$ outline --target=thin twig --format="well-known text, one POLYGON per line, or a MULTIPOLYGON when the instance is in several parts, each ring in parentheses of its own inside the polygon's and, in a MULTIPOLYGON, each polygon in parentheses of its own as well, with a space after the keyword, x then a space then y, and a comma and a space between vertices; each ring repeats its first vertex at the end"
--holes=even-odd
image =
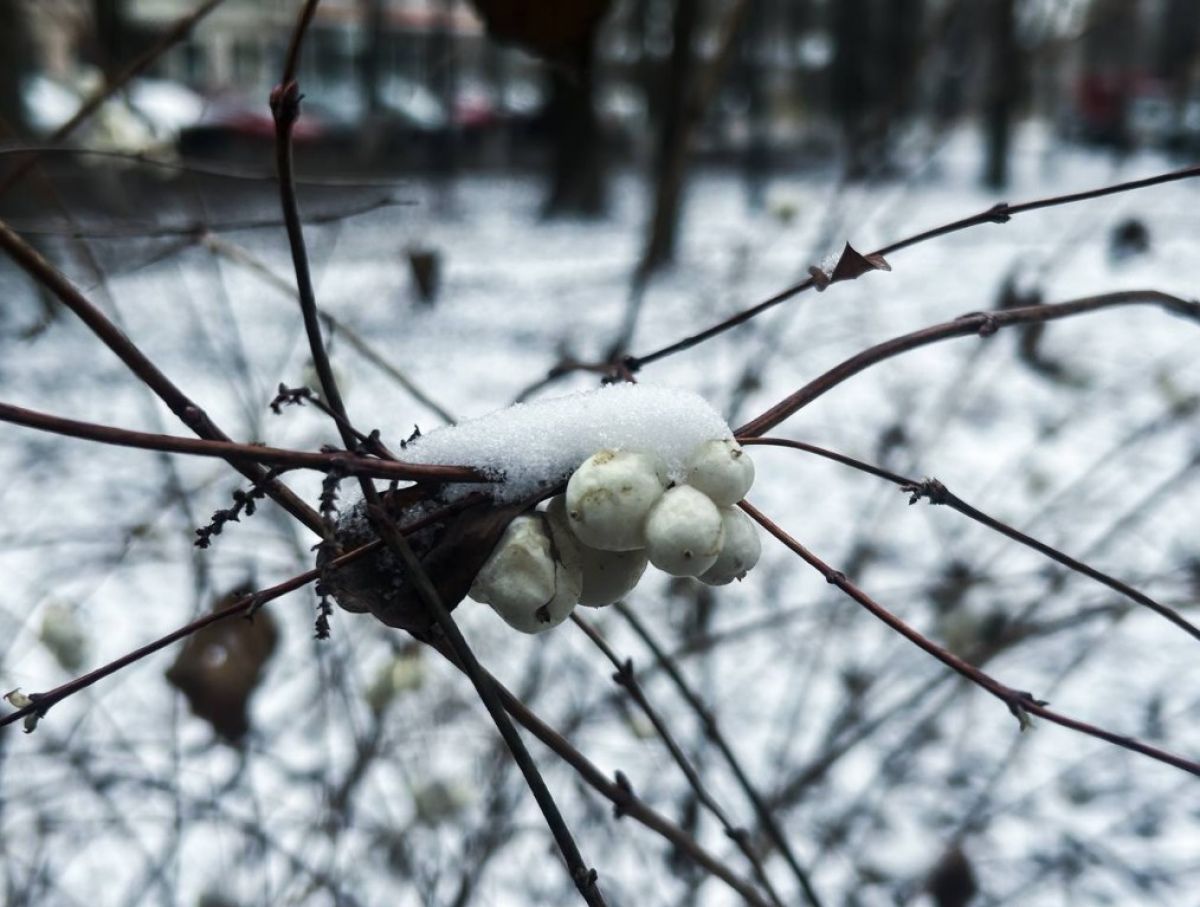
MULTIPOLYGON (((178 237, 197 237, 206 233, 237 232, 279 227, 283 221, 277 217, 259 217, 221 221, 198 221, 170 224, 144 224, 124 226, 87 227, 75 225, 52 227, 42 225, 14 224, 14 228, 26 236, 59 236, 78 239, 126 239, 178 237)), ((406 206, 412 203, 390 196, 386 196, 343 208, 304 216, 304 223, 319 225, 339 222, 391 207, 406 206)))
POLYGON ((372 543, 353 550, 333 560, 322 569, 318 568, 297 575, 274 586, 239 597, 229 605, 206 615, 81 676, 44 693, 30 694, 31 704, 0 717, 0 727, 7 726, 32 714, 43 716, 52 706, 132 664, 210 625, 238 616, 248 617, 261 606, 320 578, 324 570, 335 570, 357 560, 378 546, 372 543))
POLYGON ((947 506, 963 515, 1032 549, 1075 572, 1088 577, 1110 588, 1136 603, 1156 612, 1200 641, 1200 630, 1175 609, 1159 602, 1129 585, 977 509, 949 491, 943 483, 933 477, 922 480, 911 479, 845 455, 803 442, 786 439, 756 437, 739 439, 742 444, 771 446, 796 449, 815 454, 887 480, 899 486, 900 490, 911 495, 910 504, 924 497, 932 504, 947 506))
POLYGON ((783 907, 783 903, 767 873, 760 856, 755 850, 746 829, 735 825, 707 788, 697 770, 674 737, 663 718, 650 702, 636 677, 632 659, 621 660, 602 635, 590 622, 573 612, 570 618, 596 646, 615 668, 612 680, 626 691, 651 722, 673 759, 683 773, 699 802, 713 814, 729 839, 733 841, 750 863, 757 878, 773 904, 783 907))
POLYGON ((701 722, 707 737, 714 742, 732 771, 743 792, 752 804, 759 822, 788 864, 810 907, 821 907, 822 903, 814 888, 808 871, 802 867, 781 827, 776 820, 764 798, 752 782, 718 723, 716 717, 686 680, 673 658, 664 651, 635 612, 621 601, 614 606, 653 655, 657 663, 662 667, 701 722))
MULTIPOLYGON (((567 865, 568 873, 586 904, 603 907, 606 903, 597 885, 597 872, 587 866, 543 778, 501 703, 492 680, 486 675, 419 560, 381 503, 370 480, 359 477, 372 526, 389 549, 398 556, 425 606, 429 609, 475 689, 522 772, 567 865)), ((327 405, 340 417, 336 422, 347 449, 354 446, 354 434, 323 341, 293 179, 291 132, 299 112, 300 92, 294 76, 303 39, 319 0, 307 0, 294 31, 281 82, 271 93, 271 107, 276 127, 276 158, 282 208, 296 277, 300 306, 314 364, 327 405)))
MULTIPOLYGON (((328 329, 331 337, 339 335, 359 354, 407 391, 415 399, 449 425, 458 421, 447 409, 436 402, 406 374, 382 355, 357 332, 324 308, 318 307, 318 314, 328 329)), ((296 287, 276 273, 263 261, 249 252, 245 248, 213 234, 205 234, 200 241, 213 253, 245 268, 282 293, 292 298, 297 297, 296 287)))
MULTIPOLYGON (((1002 202, 972 216, 915 234, 883 247, 871 254, 882 257, 932 239, 987 223, 1002 224, 1019 214, 1041 209, 1065 205, 1105 196, 1192 178, 1200 176, 1200 164, 1147 178, 1118 184, 1087 191, 1051 197, 1013 205, 1002 202)), ((808 290, 818 286, 818 281, 811 277, 788 288, 714 326, 642 356, 632 356, 625 359, 625 365, 632 371, 693 347, 750 320, 763 312, 808 290)))
POLYGON ((965 678, 1004 703, 1015 716, 1023 729, 1030 725, 1029 716, 1034 716, 1140 754, 1200 777, 1200 763, 1144 743, 1132 737, 1117 734, 1051 710, 1031 693, 1009 687, 937 644, 903 621, 860 589, 842 573, 832 568, 763 514, 746 500, 738 505, 770 533, 825 577, 827 582, 835 586, 880 620, 914 644, 965 678))
POLYGON ((493 481, 470 467, 427 465, 380 459, 343 451, 325 452, 300 451, 226 441, 214 441, 135 431, 53 416, 0 402, 0 421, 61 435, 124 447, 223 459, 227 461, 289 469, 311 469, 323 472, 340 472, 346 475, 405 481, 478 483, 493 481))
MULTIPOLYGON (((185 394, 110 320, 97 308, 55 267, 0 220, 0 247, 39 284, 47 289, 82 320, 87 326, 134 374, 163 400, 175 415, 197 435, 208 441, 231 441, 197 404, 185 394)), ((267 489, 270 497, 302 523, 318 535, 324 535, 324 527, 319 514, 280 482, 272 482, 267 489)), ((266 475, 261 468, 250 464, 234 464, 234 468, 255 483, 261 483, 266 475)))
POLYGON ((1001 311, 972 313, 882 342, 845 360, 811 381, 775 406, 735 431, 738 438, 761 436, 822 395, 856 374, 891 357, 937 342, 957 337, 976 335, 985 338, 1006 327, 1052 321, 1116 307, 1135 305, 1152 305, 1195 321, 1200 321, 1200 304, 1155 290, 1131 290, 1092 296, 1065 302, 1021 307, 1001 311))
MULTIPOLYGON (((706 850, 690 835, 676 824, 650 807, 638 797, 623 775, 618 773, 617 780, 611 780, 561 734, 546 723, 491 675, 485 672, 506 710, 523 726, 575 770, 586 783, 612 803, 617 816, 628 816, 658 834, 704 869, 724 882, 753 907, 770 907, 751 882, 740 877, 718 858, 706 850)), ((457 666, 452 652, 442 643, 434 647, 457 666)))

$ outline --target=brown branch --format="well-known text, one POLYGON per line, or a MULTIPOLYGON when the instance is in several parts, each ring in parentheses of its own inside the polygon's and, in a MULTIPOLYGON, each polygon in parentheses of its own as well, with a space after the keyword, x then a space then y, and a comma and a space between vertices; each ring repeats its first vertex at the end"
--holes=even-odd
MULTIPOLYGON (((325 309, 318 307, 318 314, 330 332, 330 336, 339 335, 361 356, 398 384, 419 402, 448 424, 454 424, 457 420, 450 412, 434 400, 407 375, 390 362, 358 333, 325 309)), ((294 285, 285 280, 260 259, 248 252, 245 248, 220 237, 206 233, 200 240, 211 252, 245 268, 282 293, 292 298, 296 297, 297 293, 294 285)))
POLYGON ((237 461, 243 465, 256 464, 285 469, 306 469, 382 479, 427 482, 457 482, 476 483, 493 481, 469 467, 426 465, 379 459, 341 451, 319 453, 224 441, 214 441, 135 431, 53 416, 0 402, 0 421, 64 436, 94 441, 110 445, 223 459, 230 462, 237 461))
POLYGON ((1067 302, 1021 307, 1001 311, 974 313, 885 341, 856 354, 809 382, 793 394, 736 431, 738 438, 759 436, 772 429, 810 403, 846 380, 871 366, 902 353, 951 338, 974 335, 987 338, 1003 328, 1015 325, 1042 323, 1111 308, 1132 305, 1153 305, 1195 321, 1200 321, 1200 304, 1155 290, 1131 290, 1093 296, 1067 302))
POLYGON ((593 907, 605 907, 606 903, 597 884, 598 876, 595 870, 588 867, 545 781, 506 712, 498 683, 482 668, 423 567, 382 505, 370 503, 367 510, 373 526, 385 545, 399 557, 422 601, 431 611, 447 645, 443 653, 467 675, 518 766, 521 770, 566 863, 569 875, 586 903, 593 907))
MULTIPOLYGON (((26 223, 14 223, 13 227, 25 236, 59 236, 77 239, 125 239, 179 237, 197 237, 210 233, 246 231, 277 227, 283 223, 280 218, 262 217, 223 221, 198 221, 170 224, 147 224, 123 226, 89 227, 70 225, 58 228, 26 223)), ((391 207, 406 206, 413 203, 389 195, 340 209, 306 215, 303 219, 305 223, 320 225, 339 222, 391 207)))
POLYGON ((715 716, 687 682, 675 661, 658 644, 643 622, 621 601, 614 606, 651 652, 699 719, 708 738, 715 743, 743 791, 753 806, 759 822, 788 864, 810 907, 821 907, 821 901, 812 884, 809 872, 802 867, 786 837, 762 795, 753 784, 720 727, 715 716))
MULTIPOLYGON (((586 783, 612 803, 618 817, 628 816, 658 834, 704 869, 721 880, 753 907, 770 907, 751 882, 740 877, 718 858, 706 850, 689 834, 670 820, 650 807, 637 796, 622 774, 618 773, 617 780, 611 780, 567 739, 546 723, 497 680, 485 671, 506 710, 523 726, 575 770, 586 783)), ((443 644, 436 646, 443 655, 456 664, 452 653, 443 644)))
MULTIPOLYGON (((231 441, 199 406, 170 381, 123 332, 96 307, 57 269, 2 221, 0 221, 0 247, 33 279, 48 290, 82 320, 87 326, 134 374, 163 400, 175 415, 197 435, 207 440, 227 442, 231 441)), ((273 481, 266 486, 270 497, 312 531, 323 536, 325 528, 319 514, 283 484, 273 481)), ((253 465, 232 463, 235 468, 254 483, 261 484, 265 478, 265 470, 253 465)))
MULTIPOLYGON (((584 901, 591 907, 607 907, 597 882, 597 871, 588 867, 542 775, 501 703, 495 684, 482 668, 429 577, 396 524, 392 520, 369 479, 360 477, 368 514, 376 533, 404 566, 420 598, 436 620, 454 658, 467 675, 526 780, 566 864, 569 875, 584 901)), ((319 0, 307 0, 294 31, 281 82, 271 93, 271 107, 275 122, 276 157, 281 203, 296 277, 300 306, 310 349, 325 400, 337 417, 337 424, 346 448, 352 448, 356 440, 322 340, 317 306, 298 209, 292 163, 292 129, 299 113, 300 92, 295 77, 302 42, 319 0)))
MULTIPOLYGON (((30 694, 31 704, 3 716, 0 720, 0 728, 34 714, 42 718, 52 706, 132 664, 208 626, 236 616, 249 617, 261 606, 320 578, 323 571, 318 568, 302 573, 274 586, 242 596, 226 607, 210 613, 96 669, 44 693, 30 694)), ((374 544, 368 544, 347 553, 330 562, 324 569, 337 569, 355 561, 378 546, 374 544)))
POLYGON ((742 501, 739 506, 778 540, 824 576, 827 582, 835 586, 878 619, 954 671, 1004 703, 1018 720, 1022 729, 1029 727, 1029 716, 1035 716, 1075 731, 1107 742, 1200 777, 1200 763, 1155 747, 1128 736, 1117 734, 1051 710, 1031 693, 1009 687, 931 640, 903 621, 860 589, 842 573, 828 565, 747 501, 742 501))
POLYGON ((650 721, 676 764, 680 768, 697 799, 719 822, 728 838, 733 841, 749 862, 760 884, 776 907, 783 907, 783 902, 771 881, 746 829, 735 825, 707 788, 697 770, 674 737, 663 718, 650 702, 636 677, 632 659, 622 660, 594 626, 575 612, 571 614, 571 619, 612 664, 615 669, 613 681, 626 691, 650 721))
POLYGON ((815 454, 882 478, 899 486, 900 490, 911 495, 910 504, 915 503, 921 498, 927 498, 931 504, 944 505, 1078 573, 1105 585, 1134 602, 1156 612, 1199 641, 1200 629, 1171 607, 1161 603, 1131 586, 977 509, 949 491, 943 483, 933 477, 922 480, 911 479, 842 454, 802 442, 773 438, 741 438, 741 444, 771 446, 795 449, 815 454))
MULTIPOLYGON (((1200 164, 1147 178, 1113 185, 1092 190, 1040 199, 1013 205, 1001 202, 982 212, 905 238, 881 248, 870 255, 881 257, 939 237, 988 223, 1002 224, 1022 213, 1069 204, 1200 176, 1200 164)), ((644 366, 693 347, 750 320, 773 307, 815 287, 821 289, 815 277, 810 277, 709 328, 642 356, 625 357, 624 363, 627 368, 635 372, 644 366)))

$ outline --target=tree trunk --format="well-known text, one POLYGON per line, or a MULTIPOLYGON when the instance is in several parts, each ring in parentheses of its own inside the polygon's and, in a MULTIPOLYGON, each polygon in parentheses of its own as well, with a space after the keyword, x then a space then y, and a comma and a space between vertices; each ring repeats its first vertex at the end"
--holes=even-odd
POLYGON ((983 180, 985 187, 1000 191, 1008 185, 1012 121, 1017 101, 1019 62, 1017 58, 1015 0, 988 0, 987 23, 990 36, 989 59, 984 115, 986 136, 986 153, 983 180))
POLYGON ((735 84, 745 103, 748 133, 742 161, 748 204, 752 210, 759 210, 763 207, 771 163, 768 127, 769 119, 767 87, 764 83, 767 72, 761 65, 761 56, 767 36, 768 10, 762 0, 751 4, 741 42, 735 84))
POLYGON ((868 173, 871 153, 868 135, 868 121, 871 103, 869 4, 863 0, 840 0, 833 5, 831 26, 835 47, 831 70, 833 111, 842 131, 847 179, 860 179, 868 173))
POLYGON ((451 31, 455 0, 441 0, 437 5, 437 16, 435 24, 428 34, 426 44, 426 75, 431 88, 438 98, 446 114, 446 122, 435 132, 429 145, 429 163, 435 185, 438 205, 445 209, 452 206, 451 193, 452 181, 457 169, 458 145, 457 125, 455 121, 455 110, 457 99, 457 68, 451 31))
POLYGON ((28 28, 23 8, 20 4, 0 1, 0 138, 11 140, 29 138, 29 128, 21 98, 21 82, 32 66, 28 28))
POLYGON ((377 115, 382 108, 381 85, 384 27, 384 0, 361 0, 361 34, 358 72, 364 107, 369 116, 377 115))
POLYGON ((607 199, 604 139, 595 108, 592 50, 589 44, 578 70, 570 73, 557 67, 549 67, 550 91, 546 114, 551 133, 552 155, 550 188, 542 210, 545 216, 571 215, 585 217, 599 217, 605 212, 607 199))
POLYGON ((687 140, 689 115, 688 104, 695 66, 693 43, 699 19, 699 3, 695 0, 676 0, 672 32, 672 49, 668 69, 660 83, 660 91, 662 99, 658 146, 656 150, 654 169, 656 191, 655 206, 647 243, 638 271, 638 281, 643 282, 655 271, 674 259, 683 192, 687 150, 682 147, 687 140))

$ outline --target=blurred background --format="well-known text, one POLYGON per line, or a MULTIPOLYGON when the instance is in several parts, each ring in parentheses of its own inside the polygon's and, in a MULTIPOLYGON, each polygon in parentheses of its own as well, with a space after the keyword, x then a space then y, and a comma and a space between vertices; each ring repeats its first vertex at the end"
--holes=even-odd
MULTIPOLYGON (((597 386, 594 364, 622 352, 643 356, 760 302, 833 262, 847 240, 863 252, 991 207, 1155 175, 1200 157, 1200 7, 1195 0, 623 0, 555 6, 565 17, 509 28, 517 0, 322 0, 300 57, 302 115, 294 134, 299 192, 324 328, 352 418, 390 443, 513 403, 597 386)), ((0 732, 0 899, 11 905, 530 905, 577 900, 524 784, 469 685, 437 656, 364 615, 335 612, 331 640, 313 640, 316 597, 306 589, 273 604, 256 621, 165 650, 57 706, 32 735, 0 732)), ((715 798, 750 838, 784 904, 803 903, 800 881, 707 732, 714 718, 826 906, 1186 904, 1197 886, 1200 806, 1193 777, 1047 724, 1021 734, 1008 711, 876 622, 785 550, 765 539, 762 564, 743 582, 716 590, 650 573, 627 602, 640 627, 610 608, 589 615, 637 676, 715 798), (695 712, 642 635, 670 654, 708 714, 695 712)), ((280 384, 315 386, 275 184, 269 92, 279 79, 299 0, 0 0, 0 217, 53 262, 233 437, 313 451, 339 437, 311 405, 269 410, 280 384), (81 104, 132 68, 139 73, 79 123, 81 104)), ((1193 615, 1200 603, 1200 362, 1195 325, 1144 306, 913 351, 856 376, 777 430, 918 477, 934 475, 969 502, 1193 615)), ((757 449, 756 505, 926 635, 1073 716, 1184 754, 1200 754, 1200 668, 1192 640, 1156 616, 941 507, 918 506, 873 478, 798 453, 757 449)), ((246 484, 224 464, 107 447, 0 426, 0 688, 44 691, 207 612, 237 588, 268 586, 311 567, 314 537, 267 504, 197 550, 194 534, 246 484)), ((1200 188, 1187 181, 1021 215, 895 253, 890 271, 800 296, 702 345, 646 366, 638 380, 692 389, 737 426, 865 346, 966 313, 1147 288, 1195 299, 1200 281, 1200 188)), ((572 624, 527 639, 469 600, 454 613, 484 664, 612 778, 619 770, 639 795, 747 879, 754 870, 699 799, 601 653, 572 624)), ((0 261, 0 400, 73 418, 179 435, 184 429, 67 310, 7 259, 0 261)), ((742 904, 687 854, 613 810, 547 749, 529 744, 611 905, 742 904)), ((315 506, 319 480, 287 477, 315 506)))

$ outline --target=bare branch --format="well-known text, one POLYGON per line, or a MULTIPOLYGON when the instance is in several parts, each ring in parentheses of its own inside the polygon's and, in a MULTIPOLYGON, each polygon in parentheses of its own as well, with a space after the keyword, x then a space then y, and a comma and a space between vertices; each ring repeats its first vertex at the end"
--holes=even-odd
POLYGON ((426 482, 459 482, 476 483, 493 481, 469 467, 425 465, 378 459, 340 451, 316 453, 225 441, 211 441, 135 431, 53 416, 0 402, 0 422, 6 422, 60 435, 131 448, 217 458, 246 465, 257 464, 286 469, 311 469, 324 472, 339 472, 349 475, 383 479, 426 482))
POLYGON ((1176 610, 1157 601, 1133 587, 975 508, 952 493, 937 479, 929 478, 922 480, 911 479, 844 455, 802 442, 773 438, 742 438, 741 443, 747 445, 760 445, 790 448, 809 452, 885 479, 899 486, 900 490, 911 495, 910 504, 926 497, 931 504, 944 505, 993 530, 1038 552, 1073 571, 1099 582, 1138 604, 1156 612, 1200 641, 1200 630, 1176 610))
MULTIPOLYGON (((1001 202, 982 212, 911 236, 885 246, 868 256, 884 256, 936 238, 987 223, 1002 224, 1019 214, 1041 209, 1066 205, 1105 196, 1193 178, 1200 176, 1200 164, 1147 178, 1118 184, 1087 191, 1040 199, 1013 205, 1001 202)), ((709 340, 810 289, 820 288, 817 278, 811 277, 788 288, 712 327, 642 356, 626 357, 623 364, 632 371, 709 340)))
POLYGON ((975 335, 987 338, 1006 326, 1047 322, 1121 306, 1152 305, 1195 321, 1200 321, 1200 304, 1154 290, 1132 290, 1092 296, 1066 302, 1015 308, 1001 311, 973 313, 885 341, 851 357, 814 379, 777 405, 735 431, 738 438, 759 436, 774 428, 814 400, 846 380, 871 366, 900 354, 947 339, 975 335))
POLYGON ((1200 777, 1200 763, 1144 743, 1128 736, 1120 735, 1050 710, 1045 702, 1036 698, 1033 694, 1007 686, 926 637, 903 621, 860 589, 842 573, 828 565, 749 503, 744 501, 738 505, 770 533, 825 577, 826 581, 835 586, 884 623, 951 669, 1004 703, 1018 720, 1022 729, 1030 726, 1029 716, 1034 716, 1137 753, 1200 777))
MULTIPOLYGON (((33 279, 48 290, 81 319, 88 327, 129 369, 164 401, 174 414, 198 436, 207 440, 227 442, 231 440, 211 420, 206 413, 161 372, 130 339, 97 308, 57 269, 2 221, 0 221, 0 247, 33 279)), ((270 497, 316 534, 324 535, 325 528, 318 513, 280 482, 273 482, 267 487, 270 497)), ((261 483, 266 475, 258 466, 231 464, 253 482, 261 483)))

